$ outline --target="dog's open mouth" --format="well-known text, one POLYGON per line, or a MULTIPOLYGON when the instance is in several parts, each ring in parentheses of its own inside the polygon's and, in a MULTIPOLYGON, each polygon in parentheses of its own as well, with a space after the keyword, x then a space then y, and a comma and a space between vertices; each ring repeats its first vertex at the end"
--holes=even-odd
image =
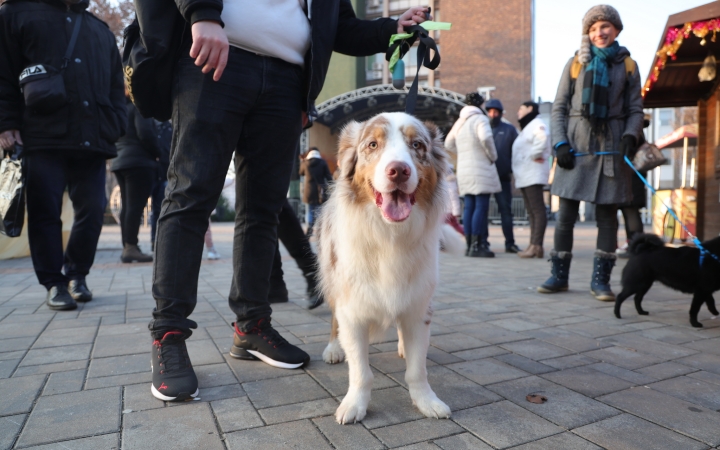
POLYGON ((379 192, 375 190, 375 198, 376 204, 381 210, 384 217, 391 222, 401 222, 405 220, 409 217, 412 210, 412 207, 415 203, 415 194, 413 193, 408 194, 400 190, 396 190, 388 193, 379 192))

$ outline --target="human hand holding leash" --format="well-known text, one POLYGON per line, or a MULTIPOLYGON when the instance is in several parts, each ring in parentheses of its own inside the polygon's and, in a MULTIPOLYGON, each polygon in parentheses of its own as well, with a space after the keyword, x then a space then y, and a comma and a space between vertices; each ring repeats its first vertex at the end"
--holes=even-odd
POLYGON ((429 14, 429 7, 413 7, 409 9, 398 18, 398 24, 397 33, 400 34, 404 33, 404 27, 409 26, 413 26, 422 23, 427 20, 432 20, 432 15, 429 14))
POLYGON ((193 24, 191 29, 193 42, 190 52, 190 56, 195 58, 195 66, 203 66, 202 71, 205 75, 214 69, 213 80, 219 82, 227 63, 228 59, 229 45, 227 37, 223 29, 217 22, 209 21, 198 21, 193 24))
POLYGON ((0 148, 7 150, 13 150, 15 143, 17 143, 23 146, 23 142, 19 130, 6 130, 0 134, 0 148))
POLYGON ((573 169, 575 165, 575 157, 572 152, 570 145, 565 143, 557 147, 556 152, 557 162, 560 167, 564 169, 569 170, 573 169))
POLYGON ((638 149, 637 142, 636 138, 631 135, 625 135, 622 139, 620 145, 620 154, 623 156, 628 156, 629 159, 632 160, 636 154, 638 149))

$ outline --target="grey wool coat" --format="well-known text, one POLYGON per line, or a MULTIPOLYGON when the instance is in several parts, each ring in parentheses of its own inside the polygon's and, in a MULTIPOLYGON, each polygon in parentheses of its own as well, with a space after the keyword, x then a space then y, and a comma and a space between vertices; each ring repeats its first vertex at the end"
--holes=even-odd
POLYGON ((642 131, 643 116, 640 75, 636 67, 632 74, 627 74, 624 60, 630 53, 625 47, 620 47, 617 56, 608 68, 610 84, 608 88, 609 96, 608 118, 605 126, 592 127, 590 122, 582 116, 582 94, 585 66, 581 70, 577 80, 571 80, 571 69, 573 58, 569 60, 563 72, 552 109, 552 141, 553 149, 559 142, 566 142, 578 153, 588 153, 592 155, 575 157, 575 168, 568 170, 556 166, 554 179, 551 190, 552 194, 564 198, 601 204, 616 204, 632 201, 631 182, 633 173, 621 155, 594 155, 598 152, 619 151, 622 137, 626 135, 633 135, 638 142, 642 131))

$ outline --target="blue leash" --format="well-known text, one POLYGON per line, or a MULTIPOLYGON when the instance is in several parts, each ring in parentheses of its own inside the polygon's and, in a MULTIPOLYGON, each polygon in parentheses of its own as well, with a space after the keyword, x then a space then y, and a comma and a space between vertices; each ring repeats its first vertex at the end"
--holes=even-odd
MULTIPOLYGON (((699 263, 701 268, 705 257, 707 254, 720 263, 720 257, 712 253, 705 248, 697 237, 692 234, 682 221, 679 218, 673 209, 668 206, 657 194, 657 192, 647 180, 635 167, 630 159, 626 156, 624 156, 624 160, 637 175, 645 185, 659 201, 663 204, 674 219, 679 223, 695 245, 700 251, 700 258, 699 263)), ((587 153, 575 153, 574 148, 570 151, 576 156, 601 155, 619 155, 620 153, 615 151, 605 152, 598 152, 593 154, 587 153)))

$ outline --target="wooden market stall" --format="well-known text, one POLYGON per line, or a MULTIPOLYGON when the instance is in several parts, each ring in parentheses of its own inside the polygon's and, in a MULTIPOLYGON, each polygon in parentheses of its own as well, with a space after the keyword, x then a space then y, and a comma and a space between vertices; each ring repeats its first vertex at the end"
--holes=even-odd
POLYGON ((651 108, 698 106, 697 144, 696 153, 697 177, 696 234, 702 241, 720 235, 720 78, 716 64, 720 57, 720 16, 720 1, 701 6, 669 16, 652 68, 643 88, 644 107, 651 108))

